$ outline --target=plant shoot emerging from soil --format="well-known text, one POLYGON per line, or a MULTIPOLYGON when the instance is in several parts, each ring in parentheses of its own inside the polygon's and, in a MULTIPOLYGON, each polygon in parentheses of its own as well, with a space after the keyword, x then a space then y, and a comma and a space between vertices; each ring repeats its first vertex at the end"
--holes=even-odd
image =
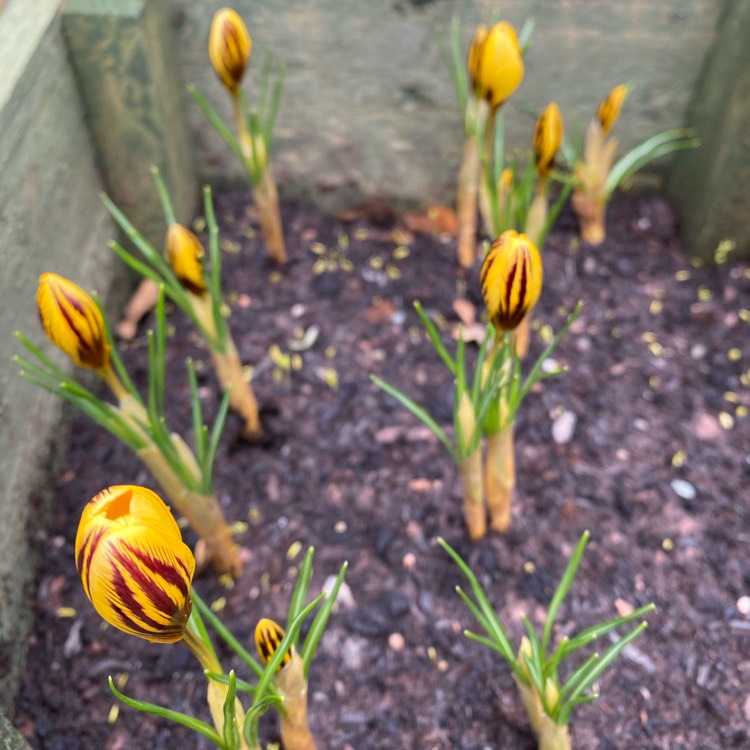
POLYGON ((154 167, 153 171, 169 228, 166 239, 166 258, 154 248, 134 226, 127 217, 107 196, 103 196, 103 201, 115 220, 134 245, 141 257, 113 241, 111 246, 123 261, 146 279, 162 286, 171 299, 188 315, 202 335, 211 353, 216 373, 222 387, 229 396, 230 407, 243 417, 245 437, 256 440, 262 433, 257 400, 242 364, 235 344, 223 313, 221 278, 221 256, 219 232, 209 187, 204 188, 204 207, 209 235, 209 264, 204 268, 205 251, 197 236, 189 229, 178 223, 165 185, 158 170, 154 167))
POLYGON ((417 301, 415 308, 438 355, 454 377, 454 402, 453 406, 455 442, 451 440, 428 411, 403 392, 376 376, 370 376, 374 383, 391 395, 429 427, 449 451, 457 465, 462 479, 464 516, 470 538, 474 540, 485 537, 487 529, 487 507, 490 511, 492 528, 505 532, 510 524, 510 507, 515 484, 515 463, 512 431, 516 413, 526 395, 536 383, 561 371, 543 372, 542 365, 551 355, 581 310, 580 303, 534 365, 526 379, 522 381, 520 360, 511 334, 538 299, 542 282, 541 258, 538 250, 527 236, 507 231, 493 246, 487 256, 482 273, 483 292, 490 321, 479 349, 473 376, 469 382, 466 371, 465 343, 460 329, 455 358, 447 351, 434 324, 417 301), (483 460, 482 435, 487 437, 486 465, 483 460))
POLYGON ((621 110, 631 90, 629 86, 621 84, 614 88, 600 104, 586 131, 581 159, 572 159, 575 189, 572 196, 572 206, 579 219, 581 238, 591 245, 600 245, 606 237, 605 213, 607 205, 617 187, 626 179, 651 161, 675 151, 698 146, 699 142, 689 130, 681 128, 668 130, 651 137, 614 162, 618 141, 610 134, 620 115, 621 110))
POLYGON ((150 470, 176 509, 185 516, 200 538, 201 556, 212 561, 218 572, 239 575, 242 567, 237 546, 213 490, 213 465, 229 404, 229 393, 225 395, 210 433, 203 420, 196 378, 191 360, 187 363, 191 386, 195 449, 194 453, 179 434, 168 431, 164 414, 166 379, 165 369, 166 331, 163 287, 159 287, 155 331, 149 331, 149 398, 144 402, 127 372, 112 338, 110 328, 98 302, 73 282, 48 272, 41 276, 37 300, 43 325, 51 340, 78 362, 95 370, 107 383, 117 400, 117 406, 105 402, 72 378, 21 333, 15 335, 35 359, 14 358, 27 380, 72 404, 126 444, 150 470))
POLYGON ((596 682, 622 651, 647 628, 646 622, 642 621, 602 653, 593 653, 572 670, 564 681, 558 673, 565 660, 612 631, 645 616, 654 609, 653 603, 639 608, 629 614, 592 626, 571 637, 564 636, 556 648, 552 649, 551 638, 555 618, 574 580, 590 534, 584 532, 569 562, 550 603, 541 638, 537 634, 527 616, 522 616, 526 633, 516 652, 485 591, 468 565, 444 539, 437 539, 440 545, 456 563, 468 581, 473 597, 458 586, 456 590, 486 635, 465 631, 467 637, 495 651, 506 661, 512 672, 532 727, 538 739, 539 750, 571 750, 571 742, 568 726, 575 706, 597 699, 596 682))
POLYGON ((195 86, 190 85, 189 89, 207 118, 239 159, 253 186, 254 197, 269 257, 277 263, 286 263, 286 251, 276 184, 270 167, 269 158, 284 75, 284 67, 275 69, 270 59, 263 68, 261 75, 261 91, 257 109, 250 109, 240 86, 252 52, 252 41, 244 22, 237 12, 229 8, 223 8, 216 13, 211 24, 208 47, 210 59, 215 71, 231 97, 236 129, 236 137, 195 86))
POLYGON ((322 594, 306 605, 312 573, 313 549, 309 549, 300 570, 289 608, 287 630, 266 617, 260 620, 255 634, 262 665, 249 653, 191 587, 196 562, 168 508, 157 494, 143 487, 127 485, 108 488, 93 498, 83 511, 76 538, 76 563, 85 591, 98 613, 114 627, 152 642, 170 644, 182 641, 198 659, 207 677, 207 702, 213 724, 180 712, 125 696, 110 676, 109 685, 116 697, 130 707, 176 722, 203 735, 224 750, 259 750, 258 721, 270 707, 280 714, 282 740, 285 750, 316 750, 307 722, 307 674, 345 576, 346 563, 342 566, 329 594, 322 594), (224 671, 207 630, 208 623, 257 678, 254 684, 237 678, 234 671, 224 671), (301 625, 318 608, 303 645, 297 650, 301 625), (251 707, 245 713, 239 694, 251 696, 251 707))

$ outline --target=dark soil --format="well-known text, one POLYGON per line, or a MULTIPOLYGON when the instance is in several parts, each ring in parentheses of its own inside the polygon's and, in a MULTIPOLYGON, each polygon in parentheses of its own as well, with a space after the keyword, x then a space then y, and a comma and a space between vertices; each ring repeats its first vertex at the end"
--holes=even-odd
MULTIPOLYGON (((231 416, 218 457, 214 484, 229 519, 250 524, 238 539, 253 555, 241 579, 228 591, 206 570, 194 585, 209 602, 225 597, 224 620, 249 647, 257 619, 267 615, 283 621, 301 552, 291 560, 295 547, 316 546, 312 594, 347 560, 349 596, 333 616, 311 671, 310 716, 319 747, 334 750, 529 749, 536 747, 508 669, 494 654, 461 635, 474 622, 454 591, 462 575, 432 539, 441 534, 471 562, 517 645, 522 634, 521 613, 541 623, 553 588, 584 528, 593 534, 577 579, 560 614, 558 636, 615 616, 619 608, 655 602, 647 631, 600 681, 601 699, 576 711, 571 728, 575 749, 691 749, 750 748, 750 622, 746 598, 750 591, 750 509, 748 505, 750 426, 749 268, 729 261, 715 269, 694 268, 683 254, 670 209, 657 197, 618 198, 610 209, 607 240, 600 248, 576 247, 574 219, 564 214, 545 251, 545 285, 534 319, 556 331, 579 298, 585 310, 554 358, 570 372, 546 381, 527 398, 517 421, 518 488, 511 531, 471 545, 463 528, 458 473, 448 454, 426 428, 367 379, 374 372, 426 403, 441 424, 450 426, 452 382, 418 325, 413 300, 446 318, 448 342, 458 289, 454 240, 423 234, 402 237, 364 218, 346 222, 293 206, 284 206, 290 265, 275 276, 244 212, 246 195, 218 197, 225 243, 224 276, 232 330, 244 362, 253 363, 266 436, 261 445, 243 443, 239 418, 231 416), (274 343, 288 353, 290 340, 314 324, 320 335, 301 355, 302 367, 281 378, 267 353, 274 343), (347 237, 351 268, 314 273, 313 241, 337 249, 347 237), (553 438, 552 426, 564 411, 576 415, 574 433, 553 438), (336 369, 337 390, 321 378, 324 368, 336 369)), ((58 479, 54 517, 45 538, 27 673, 14 724, 39 750, 205 747, 195 735, 124 707, 112 724, 106 675, 128 673, 127 694, 207 718, 202 673, 186 647, 152 645, 104 626, 84 595, 74 567, 73 542, 81 508, 98 491, 112 484, 152 482, 135 457, 95 425, 76 417, 65 471, 58 479)), ((191 427, 184 359, 190 356, 207 363, 201 374, 204 410, 215 414, 219 394, 207 358, 182 314, 175 314, 169 357, 168 417, 172 428, 189 436, 191 427)), ((143 384, 147 319, 123 354, 134 377, 143 384)), ((481 310, 476 269, 466 280, 467 297, 481 310)), ((278 738, 273 717, 263 723, 264 742, 278 738)), ((543 351, 538 328, 529 360, 543 351)))

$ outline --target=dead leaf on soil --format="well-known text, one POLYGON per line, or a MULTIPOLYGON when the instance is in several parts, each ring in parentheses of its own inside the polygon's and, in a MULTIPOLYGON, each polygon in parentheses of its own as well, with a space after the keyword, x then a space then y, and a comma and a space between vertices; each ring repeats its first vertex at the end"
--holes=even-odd
POLYGON ((457 233, 457 221, 455 212, 450 208, 442 204, 436 204, 429 207, 424 211, 415 211, 406 213, 403 218, 406 226, 410 231, 431 234, 447 234, 455 237, 457 233))
POLYGON ((395 311, 395 306, 389 299, 382 299, 373 303, 367 310, 365 314, 365 318, 370 325, 382 325, 388 322, 392 317, 395 311))

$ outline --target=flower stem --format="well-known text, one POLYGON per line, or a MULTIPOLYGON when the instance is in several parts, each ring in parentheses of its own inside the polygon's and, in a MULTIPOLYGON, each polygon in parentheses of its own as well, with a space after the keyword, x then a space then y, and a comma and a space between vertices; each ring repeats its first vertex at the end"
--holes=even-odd
POLYGON ((476 257, 476 248, 477 208, 480 173, 480 152, 476 136, 472 133, 468 133, 464 141, 463 154, 459 172, 457 199, 458 246, 457 251, 459 264, 464 268, 469 268, 474 264, 476 257))
POLYGON ((250 383, 245 379, 242 366, 234 343, 230 338, 227 342, 226 350, 222 353, 212 350, 212 356, 217 375, 224 389, 230 389, 230 407, 245 419, 244 433, 247 438, 254 440, 260 437, 262 430, 260 422, 258 403, 250 383))
POLYGON ((261 181, 254 187, 254 198, 258 210, 262 230, 266 244, 269 257, 278 264, 283 265, 287 259, 281 219, 278 194, 276 184, 269 166, 265 167, 261 181))
POLYGON ((470 538, 474 540, 480 539, 486 535, 486 515, 482 477, 482 454, 480 446, 474 452, 459 462, 458 466, 462 482, 463 492, 463 507, 465 520, 470 538))
POLYGON ((490 515, 490 522, 493 529, 500 532, 504 532, 508 530, 511 520, 511 505, 516 482, 515 469, 513 426, 512 422, 503 427, 495 434, 487 436, 487 457, 485 469, 485 476, 487 491, 487 502, 490 515))

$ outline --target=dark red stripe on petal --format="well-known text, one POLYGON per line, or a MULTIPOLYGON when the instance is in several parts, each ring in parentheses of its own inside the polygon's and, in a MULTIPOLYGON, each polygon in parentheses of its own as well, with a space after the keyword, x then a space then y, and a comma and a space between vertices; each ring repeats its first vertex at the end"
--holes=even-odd
POLYGON ((119 567, 115 567, 113 579, 113 586, 125 609, 144 624, 157 630, 165 628, 165 623, 156 620, 146 613, 144 607, 138 600, 131 586, 144 595, 155 611, 161 614, 168 620, 173 621, 181 610, 181 603, 174 601, 158 583, 153 576, 140 569, 135 561, 116 549, 113 553, 113 560, 119 567))
POLYGON ((189 569, 185 562, 175 555, 173 562, 168 562, 147 553, 144 549, 125 543, 123 547, 132 557, 138 560, 147 568, 169 584, 175 586, 186 599, 190 588, 190 574, 189 569))
POLYGON ((497 253, 491 250, 486 259, 481 271, 480 279, 482 287, 484 289, 487 277, 495 261, 497 253))
POLYGON ((81 578, 86 592, 90 597, 90 579, 91 563, 100 541, 105 533, 105 528, 99 528, 86 536, 79 550, 76 562, 77 569, 81 578))
POLYGON ((505 306, 504 310, 507 317, 510 317, 512 313, 511 306, 512 291, 518 266, 518 258, 515 256, 513 265, 509 269, 506 282, 505 295, 505 306))

